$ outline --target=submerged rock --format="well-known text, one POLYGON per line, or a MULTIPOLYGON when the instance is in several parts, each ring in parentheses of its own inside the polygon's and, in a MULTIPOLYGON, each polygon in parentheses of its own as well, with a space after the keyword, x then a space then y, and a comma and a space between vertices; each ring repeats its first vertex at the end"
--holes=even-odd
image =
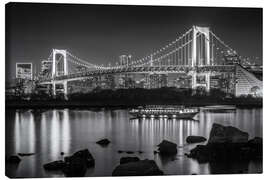
POLYGON ((96 142, 96 143, 102 146, 105 146, 109 144, 111 142, 107 139, 103 139, 96 142))
POLYGON ((189 143, 197 143, 206 141, 207 139, 201 136, 189 136, 186 138, 186 142, 189 143))
POLYGON ((34 153, 18 153, 19 156, 30 156, 36 154, 34 153))
POLYGON ((131 162, 136 162, 140 160, 138 157, 122 157, 120 160, 120 164, 123 164, 131 162))
POLYGON ((21 160, 18 156, 14 155, 10 156, 9 156, 6 161, 8 162, 6 163, 17 164, 21 162, 21 160))
POLYGON ((134 152, 132 151, 126 151, 127 154, 134 154, 134 152))
POLYGON ((123 164, 121 164, 115 168, 112 174, 112 176, 142 176, 159 175, 163 175, 163 173, 158 167, 155 162, 155 161, 145 159, 147 160, 142 160, 135 162, 131 162, 123 164))
POLYGON ((166 140, 164 140, 158 145, 159 149, 158 149, 160 154, 163 155, 173 155, 177 154, 177 144, 171 142, 166 140))
POLYGON ((61 160, 57 161, 54 161, 43 165, 43 168, 46 170, 51 171, 55 171, 62 170, 64 168, 65 164, 65 162, 61 160))

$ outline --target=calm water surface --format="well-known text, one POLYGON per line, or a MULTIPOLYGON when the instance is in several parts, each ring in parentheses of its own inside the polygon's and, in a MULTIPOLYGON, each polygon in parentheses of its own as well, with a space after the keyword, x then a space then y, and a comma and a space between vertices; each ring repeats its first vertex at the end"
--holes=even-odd
POLYGON ((64 151, 65 155, 70 155, 76 151, 84 148, 88 148, 94 157, 96 161, 95 167, 88 170, 85 176, 111 176, 112 171, 119 163, 120 158, 124 156, 138 156, 142 159, 146 158, 155 160, 159 167, 163 170, 165 174, 192 174, 235 173, 243 172, 250 173, 257 173, 262 171, 262 162, 254 162, 238 164, 210 164, 208 163, 200 164, 195 160, 187 158, 184 154, 189 152, 189 150, 193 148, 198 144, 187 145, 185 141, 186 137, 190 135, 199 135, 208 138, 213 123, 218 123, 237 127, 244 131, 248 132, 250 138, 257 136, 262 137, 262 109, 238 109, 234 112, 217 113, 202 111, 193 118, 198 121, 191 120, 169 119, 131 119, 128 110, 110 110, 100 109, 99 111, 87 110, 78 110, 63 109, 59 110, 45 110, 41 112, 37 112, 33 110, 6 110, 6 155, 10 155, 18 153, 36 153, 35 155, 23 157, 21 163, 17 166, 6 165, 6 174, 10 177, 62 177, 65 175, 60 172, 49 172, 44 170, 42 166, 45 163, 64 158, 59 154, 64 151), (165 159, 160 157, 158 154, 154 155, 153 151, 157 149, 156 145, 160 143, 164 138, 178 144, 178 153, 175 157, 165 159), (106 147, 99 146, 95 142, 103 138, 107 138, 111 140, 111 144, 106 147), (142 155, 136 152, 131 155, 123 153, 119 155, 118 150, 131 151, 143 151, 142 155))

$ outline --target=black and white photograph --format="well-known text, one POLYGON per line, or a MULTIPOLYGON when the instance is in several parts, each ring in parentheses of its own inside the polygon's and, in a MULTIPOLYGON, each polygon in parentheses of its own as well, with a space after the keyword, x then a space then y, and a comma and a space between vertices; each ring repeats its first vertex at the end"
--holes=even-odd
POLYGON ((222 7, 159 5, 80 4, 54 3, 36 3, 10 2, 5 5, 5 89, 5 153, 5 175, 10 178, 100 177, 109 176, 152 176, 185 175, 241 174, 263 174, 263 8, 255 7, 222 7))

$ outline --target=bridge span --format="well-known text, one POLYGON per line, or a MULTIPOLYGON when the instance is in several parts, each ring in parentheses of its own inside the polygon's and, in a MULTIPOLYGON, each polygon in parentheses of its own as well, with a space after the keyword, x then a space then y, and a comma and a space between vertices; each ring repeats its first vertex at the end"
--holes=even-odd
POLYGON ((54 49, 48 59, 52 64, 52 70, 49 78, 40 79, 39 84, 51 84, 53 89, 53 94, 56 94, 56 84, 62 84, 64 94, 68 95, 68 82, 84 80, 93 77, 108 75, 135 74, 185 74, 191 76, 191 88, 195 89, 199 86, 204 86, 208 92, 210 89, 210 85, 211 77, 222 74, 232 74, 232 81, 237 89, 235 95, 248 94, 250 89, 255 86, 259 88, 262 93, 262 82, 239 65, 239 56, 236 51, 226 44, 215 34, 211 31, 209 27, 204 27, 194 26, 168 44, 162 47, 142 58, 134 60, 125 65, 106 66, 93 64, 78 57, 65 50, 54 49), (205 80, 203 84, 197 81, 198 76, 203 76, 205 80), (80 71, 76 71, 76 67, 83 67, 84 69, 80 71), (231 58, 235 58, 228 63, 227 60, 231 58))

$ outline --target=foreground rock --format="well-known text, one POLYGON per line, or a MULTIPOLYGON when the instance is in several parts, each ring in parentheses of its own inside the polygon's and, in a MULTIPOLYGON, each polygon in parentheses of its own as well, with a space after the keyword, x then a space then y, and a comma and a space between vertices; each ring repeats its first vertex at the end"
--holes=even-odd
POLYGON ((158 145, 159 149, 158 149, 160 154, 163 155, 173 155, 177 154, 177 144, 171 142, 166 140, 164 140, 158 145))
POLYGON ((89 151, 88 149, 83 149, 85 150, 82 150, 75 152, 72 156, 68 157, 65 158, 65 162, 67 163, 71 161, 72 161, 73 157, 74 159, 78 158, 82 160, 82 162, 84 162, 85 163, 87 167, 91 167, 95 165, 95 161, 92 155, 89 151))
POLYGON ((17 164, 21 162, 21 160, 18 156, 14 155, 10 156, 9 156, 6 161, 8 162, 6 163, 17 164))
POLYGON ((71 156, 65 157, 63 162, 62 160, 61 160, 48 163, 43 165, 44 169, 47 170, 62 170, 65 175, 69 177, 80 177, 84 176, 87 170, 87 168, 91 167, 95 165, 95 161, 88 149, 84 149, 76 152, 71 156))
POLYGON ((61 170, 63 169, 65 165, 64 161, 60 160, 58 161, 54 161, 43 165, 44 169, 50 171, 56 171, 61 170))
POLYGON ((96 143, 102 146, 106 146, 111 142, 107 139, 103 139, 96 142, 96 143))
POLYGON ((211 130, 210 135, 208 142, 209 143, 247 143, 248 141, 248 133, 242 131, 234 127, 230 126, 225 126, 218 124, 214 123, 211 130))
POLYGON ((75 153, 71 156, 67 157, 65 157, 65 165, 63 169, 63 173, 64 172, 66 176, 71 177, 80 177, 85 175, 87 168, 91 167, 95 165, 95 161, 88 149, 83 149, 85 150, 81 150, 75 153))
POLYGON ((136 162, 140 160, 138 157, 122 157, 120 160, 120 164, 123 164, 131 162, 136 162))
POLYGON ((247 161, 255 159, 262 160, 262 138, 257 137, 248 141, 248 133, 242 131, 234 127, 229 126, 227 127, 217 124, 213 124, 213 126, 210 133, 210 137, 208 141, 207 145, 197 145, 196 148, 192 149, 188 155, 186 156, 197 159, 199 163, 210 162, 224 162, 243 161, 247 161))
POLYGON ((189 143, 197 143, 206 141, 207 139, 201 136, 189 136, 186 138, 186 142, 189 143))
POLYGON ((131 162, 123 164, 121 164, 115 168, 112 174, 112 176, 142 176, 159 175, 163 175, 163 173, 158 167, 155 162, 155 161, 145 159, 147 160, 142 160, 135 162, 131 162))
POLYGON ((81 158, 77 157, 73 157, 69 159, 66 163, 62 171, 64 172, 67 177, 80 177, 84 176, 87 170, 87 166, 85 162, 83 162, 81 158))

